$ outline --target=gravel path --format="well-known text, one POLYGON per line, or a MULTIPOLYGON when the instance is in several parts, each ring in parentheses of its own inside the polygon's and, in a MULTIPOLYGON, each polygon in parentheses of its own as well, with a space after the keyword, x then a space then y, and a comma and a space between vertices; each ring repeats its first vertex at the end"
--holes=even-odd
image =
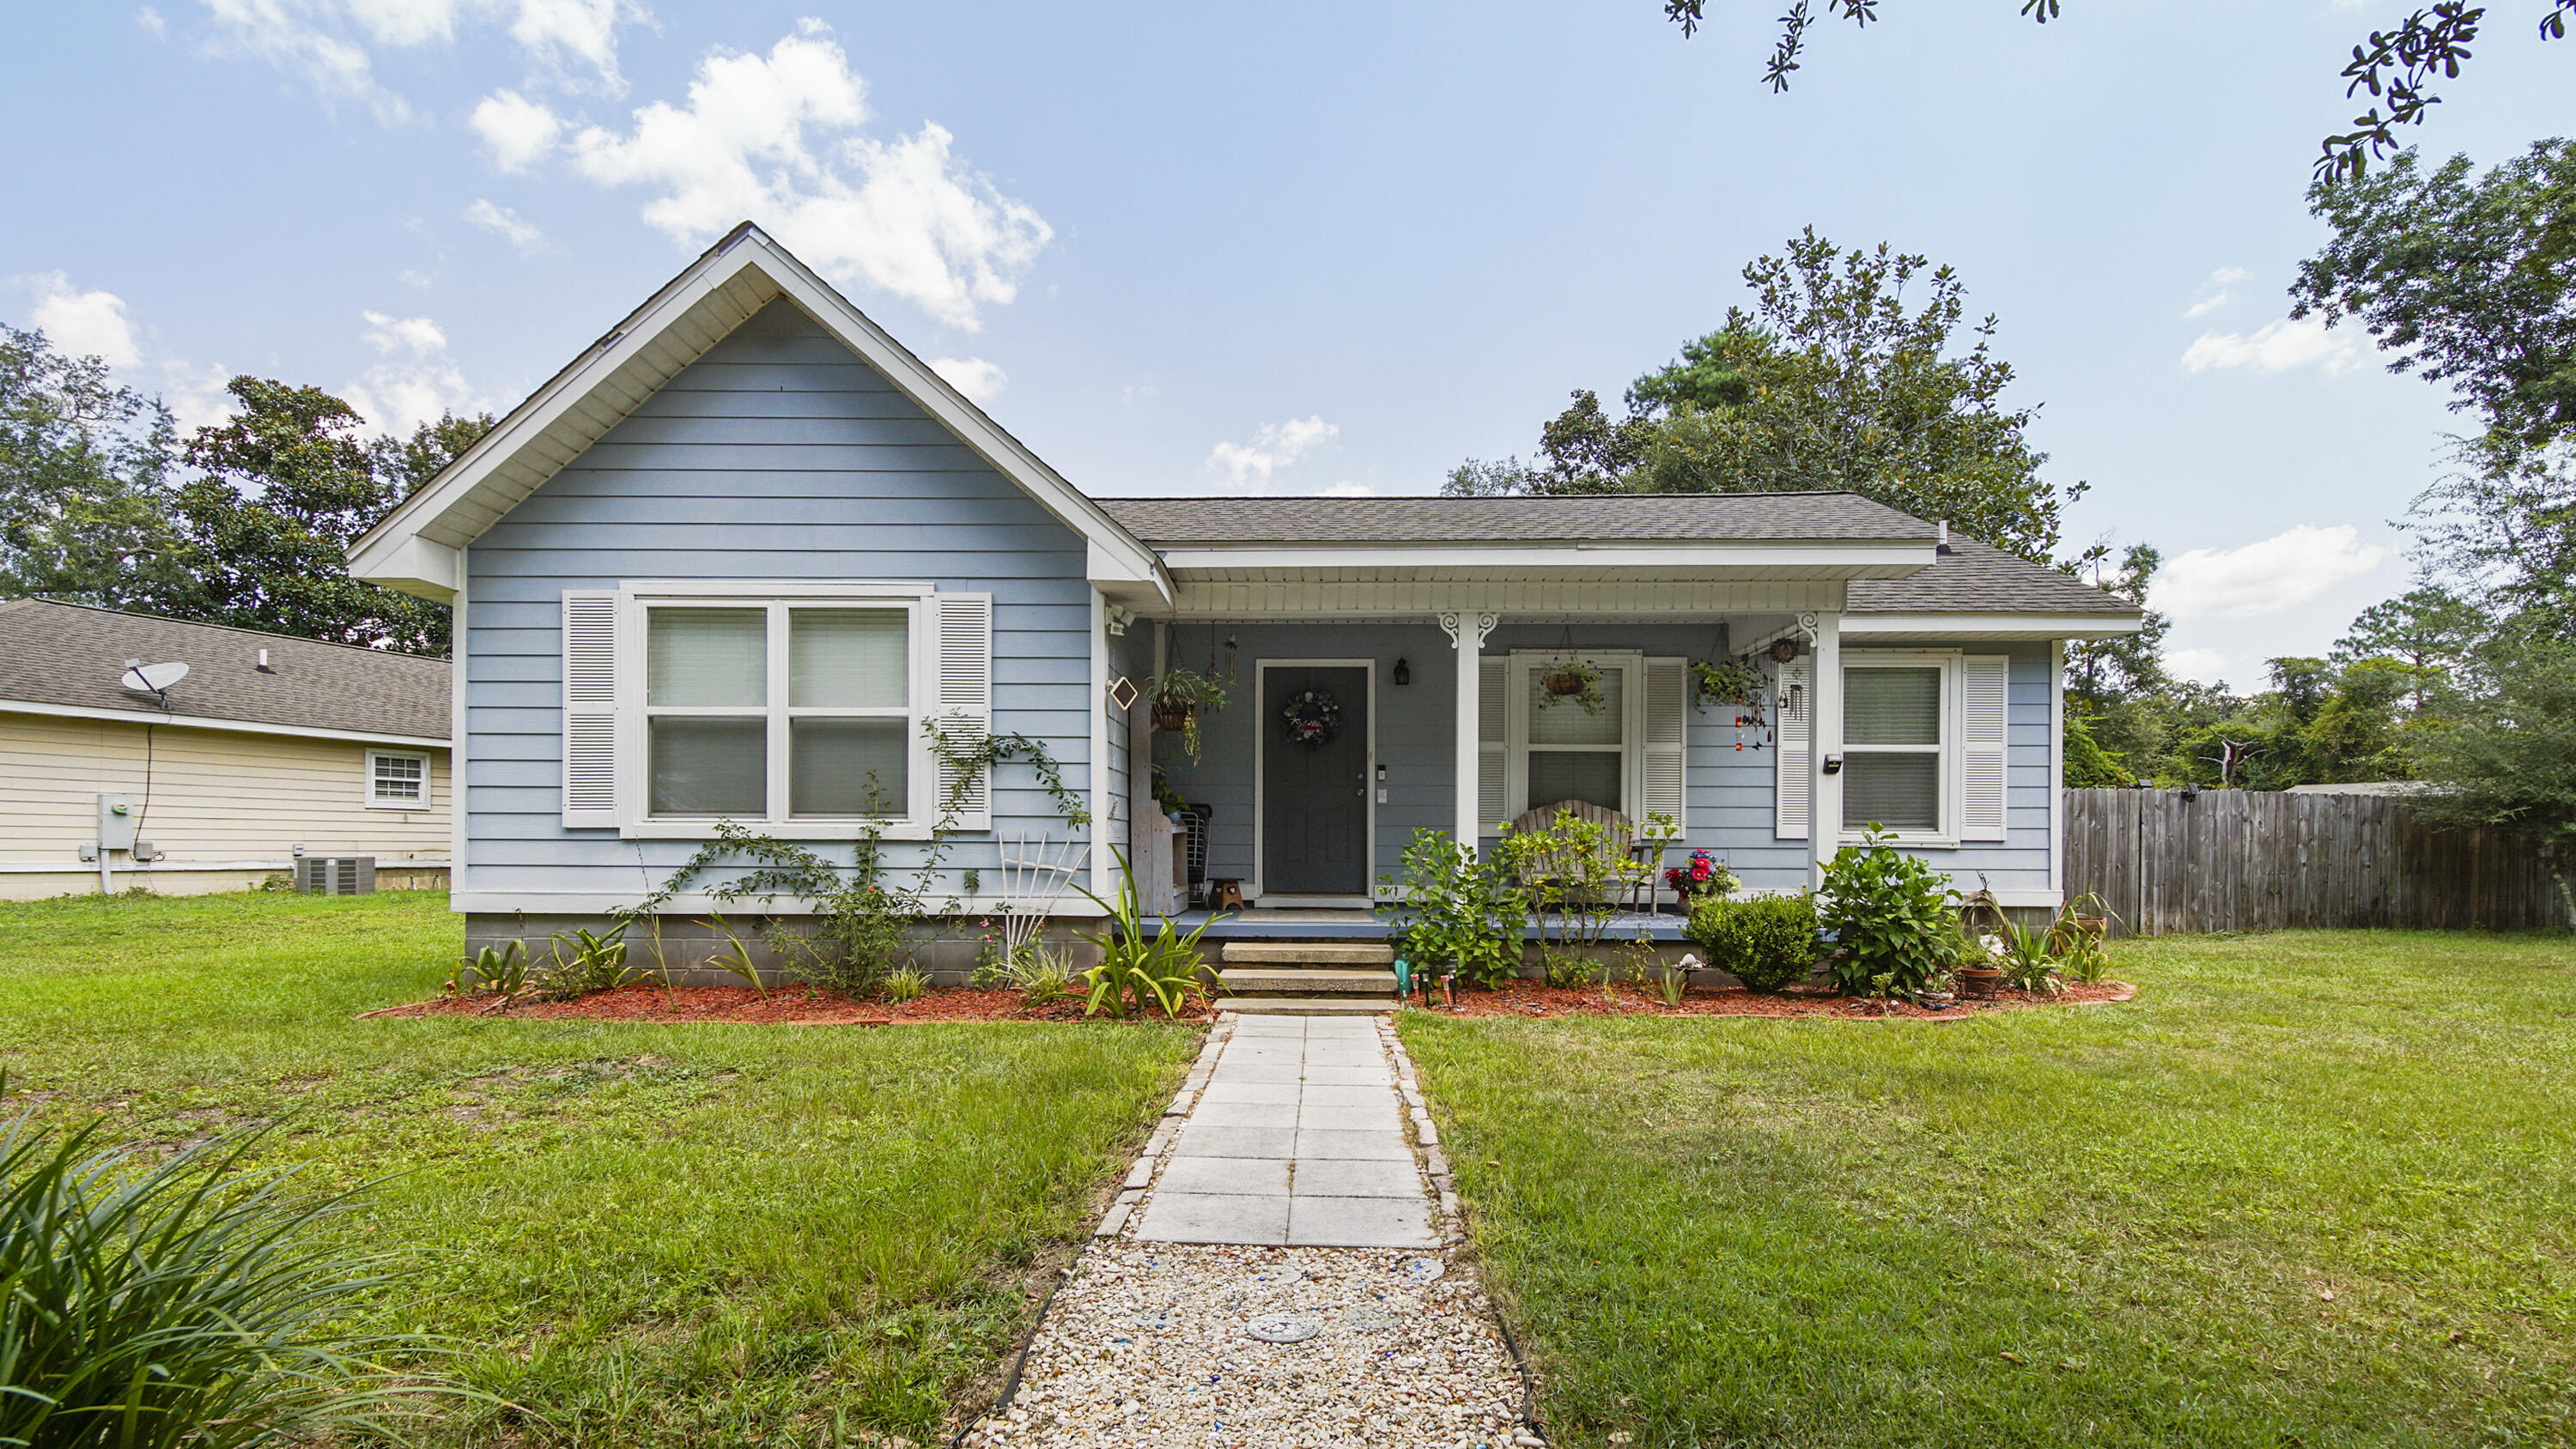
MULTIPOLYGON (((1228 1018, 1220 1024, 1091 1245, 1068 1270, 1032 1343, 1014 1399, 966 1436, 965 1444, 1005 1449, 1136 1445, 1302 1449, 1364 1445, 1512 1449, 1544 1442, 1520 1421, 1523 1384, 1471 1265, 1464 1261, 1449 1174, 1410 1068, 1387 1023, 1336 1023, 1315 1049, 1336 1103, 1347 1103, 1354 1041, 1373 1047, 1402 1136, 1419 1222, 1431 1230, 1423 1248, 1284 1246, 1263 1212, 1235 1213, 1248 1243, 1140 1239, 1165 1174, 1186 1162, 1174 1198, 1204 1196, 1206 1162, 1183 1149, 1195 1109, 1245 1100, 1241 1092, 1202 1093, 1232 1076, 1222 1063, 1260 1064, 1253 1077, 1278 1079, 1283 1045, 1298 1034, 1269 1017, 1228 1018)), ((1245 1182, 1266 1171, 1261 1158, 1216 1159, 1245 1182)), ((1310 1168, 1310 1183, 1328 1187, 1345 1168, 1310 1168)))

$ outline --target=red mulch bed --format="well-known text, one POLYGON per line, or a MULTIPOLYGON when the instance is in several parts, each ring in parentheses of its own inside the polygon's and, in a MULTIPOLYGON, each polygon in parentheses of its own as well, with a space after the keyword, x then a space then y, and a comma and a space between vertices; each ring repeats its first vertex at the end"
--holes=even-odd
MULTIPOLYGON (((1601 986, 1560 988, 1523 980, 1494 990, 1459 991, 1456 1015, 1545 1018, 1563 1016, 1745 1016, 1749 1017, 1875 1019, 1882 1015, 1879 1003, 1833 995, 1823 988, 1801 987, 1770 995, 1755 994, 1740 987, 1690 989, 1680 1006, 1668 1006, 1653 989, 1630 984, 1614 985, 1615 999, 1606 1001, 1601 986)), ((2107 981, 2094 985, 2069 984, 2064 994, 2056 997, 2005 989, 1992 1000, 1957 1003, 1939 1011, 1897 1001, 1885 1015, 1902 1020, 1955 1020, 2003 1011, 2071 1004, 2093 1004, 2128 1001, 2137 994, 2134 985, 2107 981)), ((1433 1010, 1447 1012, 1434 995, 1433 1010)))
MULTIPOLYGON (((654 985, 632 985, 566 1002, 523 1000, 507 1008, 509 1018, 541 1020, 575 1018, 655 1024, 700 1023, 875 1026, 936 1021, 1083 1021, 1083 1001, 1078 995, 1037 1007, 1027 1006, 1017 992, 948 988, 930 990, 910 1002, 891 1004, 796 986, 774 989, 765 1000, 748 987, 686 987, 671 995, 654 985)), ((471 1016, 492 1013, 490 998, 441 998, 364 1014, 371 1017, 471 1016)), ((1209 1008, 1199 1005, 1185 1008, 1181 1020, 1205 1022, 1209 1008)))

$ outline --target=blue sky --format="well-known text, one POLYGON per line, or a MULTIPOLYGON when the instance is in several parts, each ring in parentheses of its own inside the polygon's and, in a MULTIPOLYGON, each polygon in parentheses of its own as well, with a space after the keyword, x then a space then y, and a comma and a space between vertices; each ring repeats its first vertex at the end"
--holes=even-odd
MULTIPOLYGON (((1957 267, 1976 309, 1994 311, 2056 481, 2090 480, 2069 538, 2156 542, 2172 560, 2176 663, 2246 688, 2271 654, 2321 652, 2357 610, 2404 587, 2403 538, 2387 525, 2433 476, 2450 417, 2436 388, 2385 373, 2363 337, 2287 324, 2283 290, 2322 234, 2301 199, 2316 138, 2352 112, 2334 75, 2355 39, 2405 8, 2382 0, 2069 0, 2061 22, 2034 27, 2011 0, 1889 0, 1868 32, 1820 24, 1796 89, 1776 97, 1757 83, 1777 5, 1711 0, 1719 21, 1686 42, 1652 1, 1235 6, 689 5, 616 0, 165 0, 15 9, 0 60, 9 208, 0 218, 0 317, 99 353, 195 421, 215 416, 222 378, 242 370, 340 389, 379 422, 516 402, 738 218, 756 218, 1085 489, 1108 493, 1432 491, 1461 458, 1525 454, 1572 387, 1616 392, 1744 299, 1740 266, 1810 224, 1847 247, 1887 241, 1957 267)), ((2565 127, 2570 42, 2543 47, 2511 3, 2421 140, 2490 163, 2565 127)))

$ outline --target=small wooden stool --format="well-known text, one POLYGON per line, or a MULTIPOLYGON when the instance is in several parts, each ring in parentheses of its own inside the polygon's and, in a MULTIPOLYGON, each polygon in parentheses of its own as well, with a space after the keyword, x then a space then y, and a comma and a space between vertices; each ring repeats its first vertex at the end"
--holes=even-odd
POLYGON ((1210 878, 1208 885, 1208 907, 1211 911, 1228 909, 1239 910, 1246 909, 1241 878, 1210 878))

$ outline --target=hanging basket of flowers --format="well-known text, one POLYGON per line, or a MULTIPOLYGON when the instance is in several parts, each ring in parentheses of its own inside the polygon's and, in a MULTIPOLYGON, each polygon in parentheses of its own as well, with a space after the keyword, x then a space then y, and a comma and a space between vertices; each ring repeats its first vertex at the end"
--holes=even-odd
POLYGON ((1607 701, 1599 688, 1601 672, 1597 665, 1579 658, 1566 658, 1547 663, 1540 668, 1541 707, 1549 707, 1566 701, 1580 705, 1587 714, 1598 715, 1607 701))
POLYGON ((1762 700, 1764 678, 1759 670, 1743 662, 1731 660, 1694 661, 1690 666, 1696 702, 1703 706, 1715 705, 1758 706, 1762 700))
POLYGON ((1282 712, 1287 740, 1311 748, 1318 748, 1330 740, 1336 731, 1340 715, 1338 703, 1331 694, 1321 690, 1309 689, 1289 699, 1282 712))

